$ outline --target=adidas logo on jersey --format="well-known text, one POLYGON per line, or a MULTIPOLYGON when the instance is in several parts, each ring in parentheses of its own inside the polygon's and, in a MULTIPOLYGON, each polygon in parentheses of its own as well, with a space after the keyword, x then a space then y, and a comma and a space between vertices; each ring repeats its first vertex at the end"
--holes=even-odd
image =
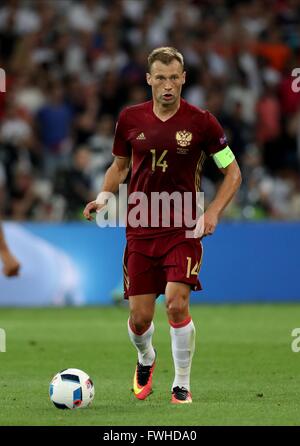
POLYGON ((139 140, 145 140, 146 138, 143 132, 139 134, 136 139, 139 140))

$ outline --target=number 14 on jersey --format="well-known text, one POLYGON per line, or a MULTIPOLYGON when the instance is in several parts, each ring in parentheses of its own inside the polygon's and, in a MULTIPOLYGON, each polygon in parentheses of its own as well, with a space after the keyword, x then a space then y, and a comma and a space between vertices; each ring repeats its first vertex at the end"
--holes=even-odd
POLYGON ((150 150, 150 151, 152 155, 152 171, 156 171, 156 167, 162 168, 162 172, 165 172, 168 166, 166 159, 165 161, 164 159, 168 151, 169 150, 164 150, 158 159, 157 160, 157 156, 156 149, 154 149, 150 150))

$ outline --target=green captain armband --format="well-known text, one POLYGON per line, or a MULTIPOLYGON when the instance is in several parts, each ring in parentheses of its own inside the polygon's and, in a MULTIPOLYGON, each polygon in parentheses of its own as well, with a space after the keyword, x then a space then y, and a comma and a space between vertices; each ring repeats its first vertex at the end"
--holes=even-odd
POLYGON ((235 158, 235 157, 229 146, 226 146, 225 148, 218 152, 214 154, 213 153, 213 158, 218 168, 226 168, 235 158))

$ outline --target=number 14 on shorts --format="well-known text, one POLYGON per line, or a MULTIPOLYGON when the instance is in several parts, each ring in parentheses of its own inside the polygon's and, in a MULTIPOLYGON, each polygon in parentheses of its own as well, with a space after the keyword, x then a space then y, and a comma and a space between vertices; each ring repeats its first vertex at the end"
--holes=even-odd
POLYGON ((191 257, 187 257, 187 268, 186 277, 189 278, 190 278, 191 275, 194 275, 198 276, 200 270, 201 262, 198 262, 198 260, 192 268, 192 259, 191 257))

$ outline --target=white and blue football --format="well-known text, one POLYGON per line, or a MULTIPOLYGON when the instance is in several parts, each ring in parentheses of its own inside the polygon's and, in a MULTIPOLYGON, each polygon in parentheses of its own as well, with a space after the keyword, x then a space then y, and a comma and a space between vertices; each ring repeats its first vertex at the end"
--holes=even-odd
POLYGON ((68 409, 83 408, 88 406, 93 402, 95 391, 94 385, 89 375, 81 370, 74 368, 69 368, 57 373, 53 378, 50 384, 49 392, 50 398, 57 409, 68 409))

